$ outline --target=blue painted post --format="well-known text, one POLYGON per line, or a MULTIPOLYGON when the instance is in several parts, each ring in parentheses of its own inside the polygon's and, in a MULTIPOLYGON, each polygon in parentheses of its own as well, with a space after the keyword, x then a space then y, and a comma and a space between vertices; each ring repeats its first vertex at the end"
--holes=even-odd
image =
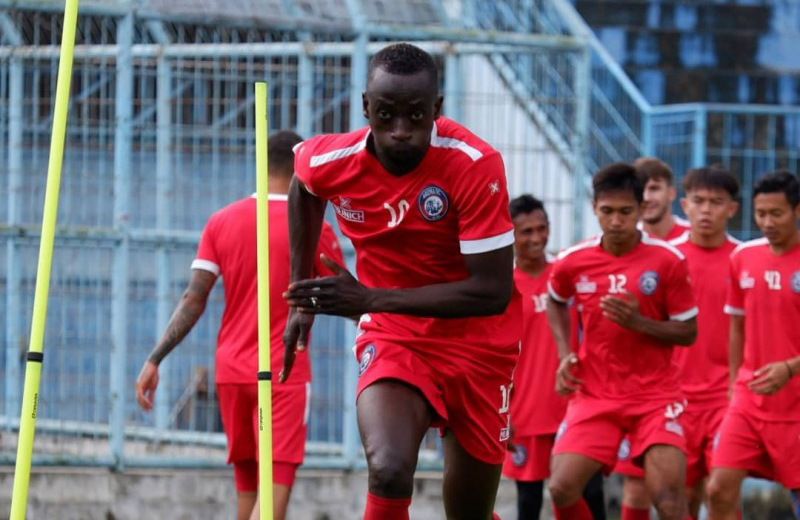
MULTIPOLYGON (((168 231, 170 224, 170 200, 173 194, 170 147, 171 143, 171 107, 170 103, 171 83, 171 68, 168 60, 162 56, 158 60, 157 69, 158 77, 156 99, 157 107, 156 170, 156 226, 159 232, 168 231)), ((162 242, 158 247, 156 255, 157 275, 157 297, 156 338, 160 337, 165 329, 170 317, 171 305, 170 290, 171 274, 168 251, 162 242)), ((155 397, 154 409, 156 430, 161 432, 168 427, 169 414, 170 362, 168 357, 161 363, 159 372, 160 388, 155 397)))
MULTIPOLYGON (((20 397, 20 369, 24 342, 21 334, 20 311, 21 300, 20 296, 21 264, 13 235, 8 238, 6 246, 7 280, 6 300, 5 361, 6 370, 5 379, 5 415, 10 418, 19 416, 20 397)), ((22 60, 16 57, 10 61, 9 77, 8 166, 7 223, 9 227, 20 224, 20 194, 22 189, 23 139, 23 120, 24 72, 22 60)))
POLYGON ((461 87, 463 79, 461 73, 461 56, 451 51, 445 56, 445 77, 444 112, 446 116, 456 121, 460 121, 462 117, 462 101, 463 93, 461 87))
POLYGON ((649 106, 643 108, 641 112, 641 136, 640 138, 642 145, 640 156, 647 157, 652 157, 656 156, 655 147, 653 137, 653 115, 649 106))
POLYGON ((349 122, 351 131, 364 125, 365 121, 363 116, 362 103, 362 94, 366 87, 368 63, 369 57, 367 47, 369 37, 365 31, 361 31, 357 37, 354 43, 353 53, 351 59, 351 81, 350 104, 350 111, 349 122))
POLYGON ((573 229, 573 241, 576 242, 585 238, 584 231, 584 208, 588 201, 589 193, 587 189, 590 174, 587 170, 587 146, 589 129, 591 93, 590 87, 591 73, 591 55, 588 47, 584 47, 577 55, 575 61, 575 126, 571 143, 572 153, 574 222, 573 229))
POLYGON ((706 165, 706 151, 707 109, 703 106, 695 109, 695 116, 692 149, 692 168, 698 168, 706 165))
POLYGON ((112 270, 111 337, 112 346, 110 364, 110 397, 109 432, 111 455, 117 469, 122 469, 124 464, 124 434, 126 399, 132 392, 126 378, 129 284, 129 235, 130 161, 131 157, 133 74, 132 48, 133 34, 133 15, 129 12, 117 25, 117 41, 118 49, 116 69, 114 167, 114 224, 121 237, 115 249, 112 270))
POLYGON ((313 60, 305 49, 298 55, 298 104, 297 127, 297 133, 305 139, 311 137, 313 132, 313 109, 312 105, 314 88, 313 80, 314 82, 313 60))

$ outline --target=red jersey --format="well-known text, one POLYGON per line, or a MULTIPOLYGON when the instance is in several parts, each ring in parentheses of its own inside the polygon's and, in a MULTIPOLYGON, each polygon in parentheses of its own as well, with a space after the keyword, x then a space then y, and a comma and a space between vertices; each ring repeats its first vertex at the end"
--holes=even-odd
POLYGON ((729 320, 724 311, 727 288, 730 282, 729 256, 739 243, 730 236, 722 246, 715 248, 704 248, 691 242, 688 231, 671 243, 686 256, 695 299, 699 310, 697 339, 690 348, 676 348, 674 358, 680 370, 680 378, 682 391, 693 410, 723 407, 727 406, 728 400, 727 396, 729 375, 728 352, 729 320))
MULTIPOLYGON (((361 283, 374 288, 411 288, 457 281, 469 277, 463 255, 483 253, 511 245, 514 241, 503 162, 499 153, 459 124, 441 117, 435 121, 428 150, 416 170, 399 177, 388 173, 366 146, 371 132, 368 127, 344 134, 321 135, 304 142, 296 148, 295 173, 309 191, 333 204, 342 233, 351 239, 357 254, 357 273, 361 283)), ((520 297, 517 291, 504 315, 447 319, 384 313, 375 313, 362 317, 360 327, 366 338, 411 342, 441 339, 477 346, 482 350, 495 350, 514 346, 516 356, 520 335, 520 297)), ((454 355, 474 356, 459 349, 454 355)))
POLYGON ((680 392, 676 369, 672 359, 673 347, 646 335, 628 330, 605 318, 599 305, 603 296, 629 292, 637 298, 641 315, 657 320, 688 320, 696 316, 698 311, 693 298, 687 266, 682 253, 664 241, 652 238, 642 231, 641 240, 631 251, 619 257, 610 254, 602 248, 600 237, 583 242, 560 253, 550 278, 550 295, 557 301, 566 303, 573 296, 580 307, 583 335, 578 354, 580 364, 576 374, 585 381, 580 391, 584 395, 605 399, 680 398, 680 392))
MULTIPOLYGON (((674 215, 672 217, 673 221, 673 225, 664 237, 661 237, 661 239, 668 242, 681 237, 685 233, 690 230, 690 221, 674 215)), ((644 232, 644 224, 640 221, 638 228, 644 232)), ((653 238, 658 238, 653 235, 653 238)))
POLYGON ((567 400, 555 392, 555 374, 559 364, 557 346, 550 330, 546 315, 547 283, 552 267, 550 260, 546 268, 537 276, 533 276, 519 269, 515 269, 514 274, 515 285, 523 297, 522 309, 523 331, 520 355, 514 375, 514 386, 510 409, 512 423, 517 436, 531 436, 555 433, 566 411, 567 400))
POLYGON ((747 383, 752 380, 754 371, 769 363, 786 360, 800 355, 800 259, 800 245, 781 255, 772 253, 766 237, 741 244, 731 255, 731 283, 725 310, 728 314, 745 316, 745 331, 743 364, 739 369, 735 385, 731 407, 740 409, 763 420, 772 421, 800 421, 800 377, 793 377, 788 384, 773 395, 755 394, 748 389, 747 383))
MULTIPOLYGON (((251 196, 228 205, 212 215, 202 233, 196 258, 192 264, 192 269, 202 269, 224 277, 225 305, 217 340, 216 361, 216 383, 255 383, 258 369, 256 198, 251 196)), ((289 310, 282 293, 288 288, 290 276, 287 201, 287 195, 269 194, 269 200, 271 369, 276 375, 282 366, 284 349, 282 338, 289 310)), ((323 227, 319 250, 341 265, 343 261, 338 241, 332 228, 326 222, 323 227)), ((289 381, 295 383, 310 382, 311 374, 307 351, 298 352, 289 381)), ((320 263, 318 254, 314 274, 332 274, 320 263)))

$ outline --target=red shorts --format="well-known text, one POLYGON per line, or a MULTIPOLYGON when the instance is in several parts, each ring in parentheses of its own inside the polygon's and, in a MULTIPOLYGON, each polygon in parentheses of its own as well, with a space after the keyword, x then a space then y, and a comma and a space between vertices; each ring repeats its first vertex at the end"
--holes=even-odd
POLYGON ((619 446, 617 462, 612 470, 613 473, 617 473, 629 477, 644 479, 645 474, 643 466, 638 466, 633 463, 633 457, 631 456, 630 441, 629 437, 624 437, 619 446))
MULTIPOLYGON (((258 460, 258 384, 217 384, 217 390, 222 421, 228 444, 228 464, 235 464, 235 474, 238 491, 254 490, 253 482, 257 482, 257 466, 245 463, 258 460)), ((310 401, 310 382, 301 384, 281 385, 275 384, 272 388, 272 426, 273 462, 275 466, 273 470, 273 479, 276 483, 285 484, 288 476, 286 468, 278 468, 279 463, 297 468, 303 460, 310 401)))
POLYGON ((513 438, 514 452, 507 450, 503 470, 503 475, 514 480, 529 482, 544 480, 550 476, 550 459, 555 437, 554 433, 532 436, 513 438))
POLYGON ((514 351, 514 355, 498 354, 491 364, 482 359, 470 360, 468 356, 456 358, 447 355, 456 345, 452 342, 425 341, 426 356, 413 349, 389 341, 373 339, 359 343, 356 350, 359 367, 358 395, 371 384, 384 379, 399 380, 417 388, 424 396, 438 416, 431 426, 438 426, 441 432, 451 431, 461 446, 472 456, 486 463, 500 465, 505 459, 506 445, 509 435, 509 418, 508 409, 512 377, 519 350, 515 345, 503 351, 514 351))
POLYGON ((644 453, 651 446, 661 444, 674 446, 685 452, 685 440, 682 425, 677 421, 684 404, 666 400, 637 401, 621 400, 605 400, 580 396, 572 399, 568 406, 565 418, 559 429, 553 451, 554 455, 570 453, 579 454, 596 460, 602 464, 604 473, 609 473, 615 465, 620 454, 630 458, 635 466, 642 467, 644 453), (620 453, 621 442, 626 433, 630 439, 628 453, 620 453))
POLYGON ((712 467, 747 470, 753 476, 778 482, 788 489, 800 489, 800 421, 782 422, 763 421, 737 409, 728 409, 721 425, 714 449, 712 467))

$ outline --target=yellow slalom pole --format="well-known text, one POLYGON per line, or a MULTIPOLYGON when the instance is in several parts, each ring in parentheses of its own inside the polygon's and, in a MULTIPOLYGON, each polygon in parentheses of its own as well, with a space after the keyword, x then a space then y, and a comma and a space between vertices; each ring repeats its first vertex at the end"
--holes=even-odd
POLYGON ((28 493, 40 378, 43 357, 42 350, 47 308, 54 239, 63 156, 72 69, 74 45, 79 0, 66 0, 57 84, 42 226, 30 339, 26 368, 16 463, 13 487, 10 520, 25 520, 28 493))
POLYGON ((256 82, 255 89, 256 160, 257 222, 257 272, 258 324, 258 386, 259 426, 259 488, 260 520, 273 520, 272 424, 272 409, 271 402, 272 388, 270 322, 269 240, 268 185, 268 161, 267 84, 263 82, 256 82))

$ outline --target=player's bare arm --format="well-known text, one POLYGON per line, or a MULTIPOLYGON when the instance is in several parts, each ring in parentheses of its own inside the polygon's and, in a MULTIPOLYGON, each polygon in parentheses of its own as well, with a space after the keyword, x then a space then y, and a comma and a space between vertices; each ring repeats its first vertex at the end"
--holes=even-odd
POLYGON ((568 395, 574 393, 583 382, 572 373, 572 369, 578 364, 578 358, 571 350, 569 345, 570 327, 570 321, 568 305, 549 296, 546 308, 547 319, 558 348, 560 363, 556 373, 556 391, 561 395, 568 395))
POLYGON ((729 399, 732 394, 738 371, 743 362, 744 342, 745 317, 740 315, 730 315, 729 336, 729 399))
POLYGON ((151 410, 153 405, 153 398, 158 382, 158 365, 183 339, 191 330, 205 310, 209 294, 217 278, 216 274, 200 269, 193 269, 190 281, 179 302, 172 316, 162 337, 148 357, 141 370, 136 383, 136 398, 138 403, 143 410, 151 410))
POLYGON ((600 306, 606 318, 629 330, 648 335, 662 342, 667 346, 677 345, 682 346, 689 346, 694 343, 697 333, 697 326, 695 318, 683 321, 673 320, 656 320, 642 315, 639 311, 639 303, 635 296, 628 291, 619 296, 607 295, 601 298, 600 306))
MULTIPOLYGON (((290 255, 290 280, 294 283, 309 279, 312 275, 315 260, 315 256, 321 233, 326 201, 314 195, 295 177, 292 181, 289 189, 288 208, 290 255)), ((283 338, 285 348, 283 368, 279 377, 279 382, 285 382, 291 372, 297 349, 301 350, 306 347, 310 330, 313 323, 313 314, 299 313, 296 299, 292 301, 288 292, 283 295, 289 299, 290 310, 283 338)), ((310 294, 303 299, 305 304, 313 307, 317 302, 316 296, 310 294)))

